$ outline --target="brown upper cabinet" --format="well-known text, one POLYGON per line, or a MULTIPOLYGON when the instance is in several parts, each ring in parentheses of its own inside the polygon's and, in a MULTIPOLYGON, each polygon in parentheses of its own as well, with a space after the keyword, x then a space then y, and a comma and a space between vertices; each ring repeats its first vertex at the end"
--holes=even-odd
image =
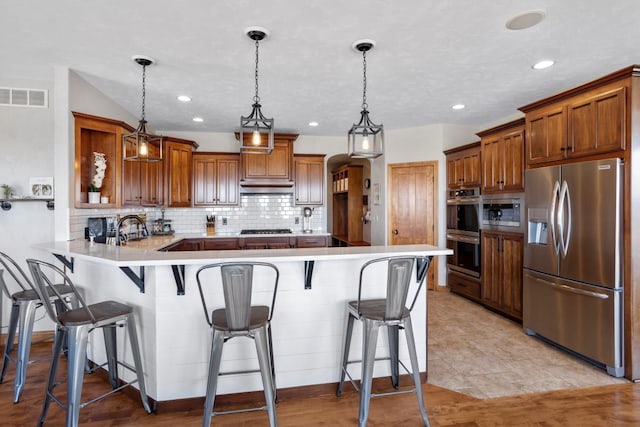
POLYGON ((109 208, 120 207, 122 203, 121 183, 122 169, 122 134, 131 132, 135 129, 121 121, 99 117, 77 112, 72 112, 74 117, 75 133, 74 156, 75 154, 74 204, 76 208, 109 208), (89 204, 87 193, 95 172, 94 157, 94 152, 104 153, 107 161, 107 165, 101 189, 101 195, 109 198, 109 203, 89 204))
MULTIPOLYGON (((254 187, 285 186, 292 187, 294 183, 293 180, 293 143, 297 138, 298 134, 276 134, 274 138, 274 150, 269 154, 240 152, 240 167, 241 171, 240 184, 242 186, 254 187)), ((239 137, 238 133, 235 137, 239 137)))
POLYGON ((447 163, 447 185, 449 189, 455 189, 475 187, 480 187, 481 183, 481 177, 480 173, 481 167, 481 157, 480 142, 476 142, 444 151, 447 163))
POLYGON ((193 176, 194 198, 194 206, 235 205, 239 204, 239 166, 240 158, 239 154, 231 153, 193 153, 193 176))
POLYGON ((164 137, 164 150, 165 198, 167 207, 190 207, 192 204, 192 153, 193 149, 197 148, 198 144, 193 141, 170 137, 164 137))
POLYGON ((577 158, 610 156, 610 153, 623 153, 626 147, 628 121, 629 85, 628 73, 618 72, 554 96, 520 108, 525 113, 527 137, 527 165, 533 167, 563 162, 577 158))
POLYGON ((296 154, 294 157, 294 166, 295 188, 294 198, 296 205, 323 205, 324 199, 324 159, 325 155, 308 155, 296 154))
POLYGON ((525 119, 520 119, 477 133, 481 138, 482 176, 482 190, 483 194, 496 193, 512 193, 524 191, 524 158, 525 136, 525 119))
MULTIPOLYGON (((125 161, 123 163, 123 181, 122 183, 123 205, 152 206, 156 206, 163 205, 164 201, 163 186, 163 163, 160 161, 153 162, 139 161, 125 161)), ((159 151, 158 147, 152 146, 148 147, 151 156, 159 156, 159 151)))

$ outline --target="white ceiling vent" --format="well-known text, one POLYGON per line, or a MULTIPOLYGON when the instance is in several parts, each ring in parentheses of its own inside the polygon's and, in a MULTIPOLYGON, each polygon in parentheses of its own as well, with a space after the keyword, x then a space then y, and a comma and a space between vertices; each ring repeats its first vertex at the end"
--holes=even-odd
POLYGON ((36 89, 10 88, 0 87, 0 105, 5 106, 27 107, 46 108, 48 107, 48 90, 36 89))

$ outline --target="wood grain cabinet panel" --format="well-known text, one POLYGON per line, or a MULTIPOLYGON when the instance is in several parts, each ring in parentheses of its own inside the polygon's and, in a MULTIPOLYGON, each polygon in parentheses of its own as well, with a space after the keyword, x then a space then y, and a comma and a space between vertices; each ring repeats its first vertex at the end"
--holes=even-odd
POLYGON ((167 137, 165 141, 165 183, 166 201, 168 207, 190 207, 192 204, 191 198, 192 186, 192 152, 194 145, 197 146, 193 141, 182 140, 177 138, 167 137))
POLYGON ((527 151, 527 165, 549 162, 552 161, 561 160, 565 157, 565 153, 567 137, 566 128, 566 108, 563 106, 552 106, 530 114, 526 114, 526 130, 528 150, 527 151))
POLYGON ((482 177, 482 193, 514 193, 524 191, 524 161, 525 139, 525 121, 521 119, 478 133, 481 139, 482 177))
POLYGON ((456 189, 476 187, 480 187, 481 183, 481 156, 480 143, 473 143, 462 147, 458 147, 444 152, 447 158, 447 185, 448 189, 456 189))
POLYGON ((505 233, 489 231, 483 231, 481 241, 482 262, 481 267, 482 274, 481 297, 482 303, 513 318, 522 320, 522 267, 523 245, 523 235, 518 233, 505 233))
POLYGON ((266 154, 241 152, 240 157, 241 180, 240 185, 245 186, 293 186, 293 143, 298 135, 294 134, 276 134, 274 138, 274 148, 271 154, 266 154))
POLYGON ((324 201, 324 159, 325 155, 294 155, 294 165, 295 187, 294 197, 296 205, 323 205, 324 201))
POLYGON ((194 153, 193 158, 194 206, 235 205, 239 203, 239 154, 230 154, 194 153))

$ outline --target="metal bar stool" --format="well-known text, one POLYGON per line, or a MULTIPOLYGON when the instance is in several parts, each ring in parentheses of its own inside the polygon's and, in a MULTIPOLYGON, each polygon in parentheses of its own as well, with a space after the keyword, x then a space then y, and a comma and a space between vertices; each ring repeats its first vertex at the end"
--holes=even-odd
MULTIPOLYGON (((33 288, 31 281, 19 265, 5 253, 0 252, 0 263, 22 290, 12 293, 10 292, 1 270, 0 271, 0 282, 1 290, 12 302, 2 367, 0 375, 0 383, 3 382, 10 361, 16 363, 16 373, 14 383, 14 403, 18 403, 22 395, 26 381, 28 365, 43 359, 29 360, 36 309, 42 306, 40 297, 33 288), (18 344, 17 359, 12 358, 12 353, 14 349, 14 343, 16 332, 18 332, 18 344)), ((48 297, 56 306, 57 314, 64 312, 65 306, 57 299, 61 298, 68 299, 72 304, 76 304, 73 292, 70 287, 63 285, 55 285, 55 293, 49 292, 48 297)))
POLYGON ((340 398, 346 374, 360 396, 359 427, 366 426, 369 413, 370 398, 401 393, 416 392, 420 411, 424 425, 429 427, 429 423, 424 405, 419 369, 410 313, 414 306, 422 287, 431 258, 405 257, 382 257, 367 262, 361 267, 359 284, 358 299, 347 303, 347 322, 340 378, 336 394, 340 398), (399 379, 399 364, 412 376, 415 388, 408 390, 402 390, 377 394, 371 394, 374 362, 378 360, 390 360, 391 368, 392 384, 397 390, 399 379), (362 299, 363 287, 363 277, 365 270, 375 264, 387 262, 387 276, 386 299, 362 299), (354 320, 360 320, 363 324, 362 360, 348 361, 354 320), (391 357, 376 359, 375 355, 379 326, 387 326, 391 357), (403 329, 405 333, 411 366, 411 373, 398 358, 398 334, 403 329), (405 308, 408 301, 409 287, 417 258, 425 262, 416 270, 418 285, 410 307, 405 308), (347 370, 347 365, 352 363, 362 363, 360 389, 355 383, 347 370))
POLYGON ((279 270, 272 264, 260 262, 244 262, 242 263, 220 263, 203 266, 197 271, 196 276, 206 320, 212 331, 212 340, 203 421, 202 426, 210 426, 212 416, 233 413, 267 409, 270 426, 277 426, 275 406, 277 392, 271 330, 271 323, 279 277, 279 270), (213 410, 219 375, 246 373, 260 372, 267 406, 238 410, 215 412, 213 410), (239 336, 254 339, 260 369, 228 372, 220 372, 222 349, 224 343, 231 339, 239 336), (205 293, 202 275, 208 270, 220 268, 221 281, 208 276, 206 281, 222 287, 224 298, 224 307, 211 311, 205 293), (273 270, 272 292, 270 307, 265 305, 251 305, 255 293, 253 284, 254 270, 256 275, 269 281, 268 271, 273 270))
POLYGON ((27 263, 32 274, 36 290, 41 297, 51 292, 57 295, 57 290, 52 284, 52 277, 59 278, 71 289, 79 304, 79 308, 67 307, 67 311, 57 315, 50 300, 45 300, 45 307, 51 319, 56 323, 59 332, 56 336, 44 404, 39 425, 44 423, 51 400, 66 408, 66 427, 78 426, 80 409, 85 406, 137 382, 143 406, 147 413, 151 412, 146 392, 133 307, 114 301, 108 301, 87 305, 68 276, 60 269, 53 264, 29 258, 27 263), (88 334, 97 329, 103 330, 108 362, 93 369, 93 371, 107 364, 112 390, 81 404, 86 349, 88 341, 88 334), (61 352, 65 338, 68 342, 68 354, 67 403, 63 403, 53 393, 56 386, 56 375, 61 352), (117 359, 116 338, 116 328, 126 325, 135 367, 117 359), (118 365, 136 373, 136 379, 120 384, 117 372, 118 365))

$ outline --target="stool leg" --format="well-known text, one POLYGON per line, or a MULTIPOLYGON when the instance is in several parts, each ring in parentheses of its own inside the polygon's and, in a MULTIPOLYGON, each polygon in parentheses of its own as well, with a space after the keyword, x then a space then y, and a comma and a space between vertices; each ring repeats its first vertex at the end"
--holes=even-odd
POLYGON ((45 398, 41 415, 39 422, 40 427, 44 423, 55 385, 55 381, 61 352, 66 339, 66 331, 57 327, 56 330, 49 373, 45 398))
POLYGON ((419 406, 424 425, 428 427, 430 425, 428 420, 424 403, 422 391, 422 385, 420 380, 419 367, 417 357, 416 349, 412 327, 411 319, 409 317, 405 319, 405 334, 407 342, 408 350, 412 367, 412 374, 415 386, 419 406))
POLYGON ((66 427, 74 427, 78 426, 79 420, 79 414, 81 403, 81 397, 83 385, 84 367, 85 358, 88 339, 88 325, 68 327, 67 331, 69 339, 68 346, 68 358, 67 401, 67 406, 66 427))
POLYGON ((37 306, 37 301, 33 300, 20 302, 20 312, 18 344, 18 358, 16 366, 16 375, 14 385, 14 403, 18 403, 22 394, 26 380, 27 369, 29 362, 29 357, 31 345, 33 328, 35 313, 37 306))
POLYGON ((116 389, 118 386, 118 376, 117 353, 116 324, 103 326, 102 328, 106 352, 109 379, 112 389, 116 389))
POLYGON ((270 363, 266 327, 263 327, 256 330, 255 331, 254 337, 263 385, 264 393, 268 411, 270 427, 276 427, 278 426, 275 407, 275 399, 274 386, 270 363))
POLYGON ((137 378, 140 396, 144 408, 147 413, 151 413, 151 409, 148 400, 141 357, 140 349, 137 332, 135 317, 133 313, 130 313, 126 321, 128 333, 132 351, 137 378))
POLYGON ((365 427, 367 423, 371 393, 373 370, 375 359, 375 355, 379 326, 378 322, 366 318, 363 322, 363 350, 360 399, 359 427, 365 427))
POLYGON ((276 380, 275 367, 273 349, 273 345, 271 329, 271 325, 270 322, 267 326, 268 342, 268 346, 270 363, 272 376, 273 389, 275 401, 278 402, 276 380))
POLYGON ((2 370, 0 376, 0 384, 3 381, 10 359, 12 351, 13 351, 16 332, 18 325, 20 306, 17 302, 13 302, 10 314, 10 319, 8 327, 6 343, 5 342, 4 356, 2 370))
POLYGON ((224 332, 212 329, 213 333, 210 356, 208 377, 205 402, 205 407, 203 419, 203 427, 207 427, 210 426, 217 386, 217 381, 221 363, 222 349, 224 342, 224 332))
POLYGON ((354 320, 355 320, 354 316, 349 313, 347 315, 347 326, 345 334, 345 338, 343 351, 343 355, 341 367, 340 378, 336 394, 337 398, 341 396, 348 360, 353 328, 354 320))
POLYGON ((399 385, 399 360, 398 356, 399 340, 399 329, 398 325, 387 325, 387 327, 389 346, 390 362, 391 378, 393 387, 397 389, 399 385))

